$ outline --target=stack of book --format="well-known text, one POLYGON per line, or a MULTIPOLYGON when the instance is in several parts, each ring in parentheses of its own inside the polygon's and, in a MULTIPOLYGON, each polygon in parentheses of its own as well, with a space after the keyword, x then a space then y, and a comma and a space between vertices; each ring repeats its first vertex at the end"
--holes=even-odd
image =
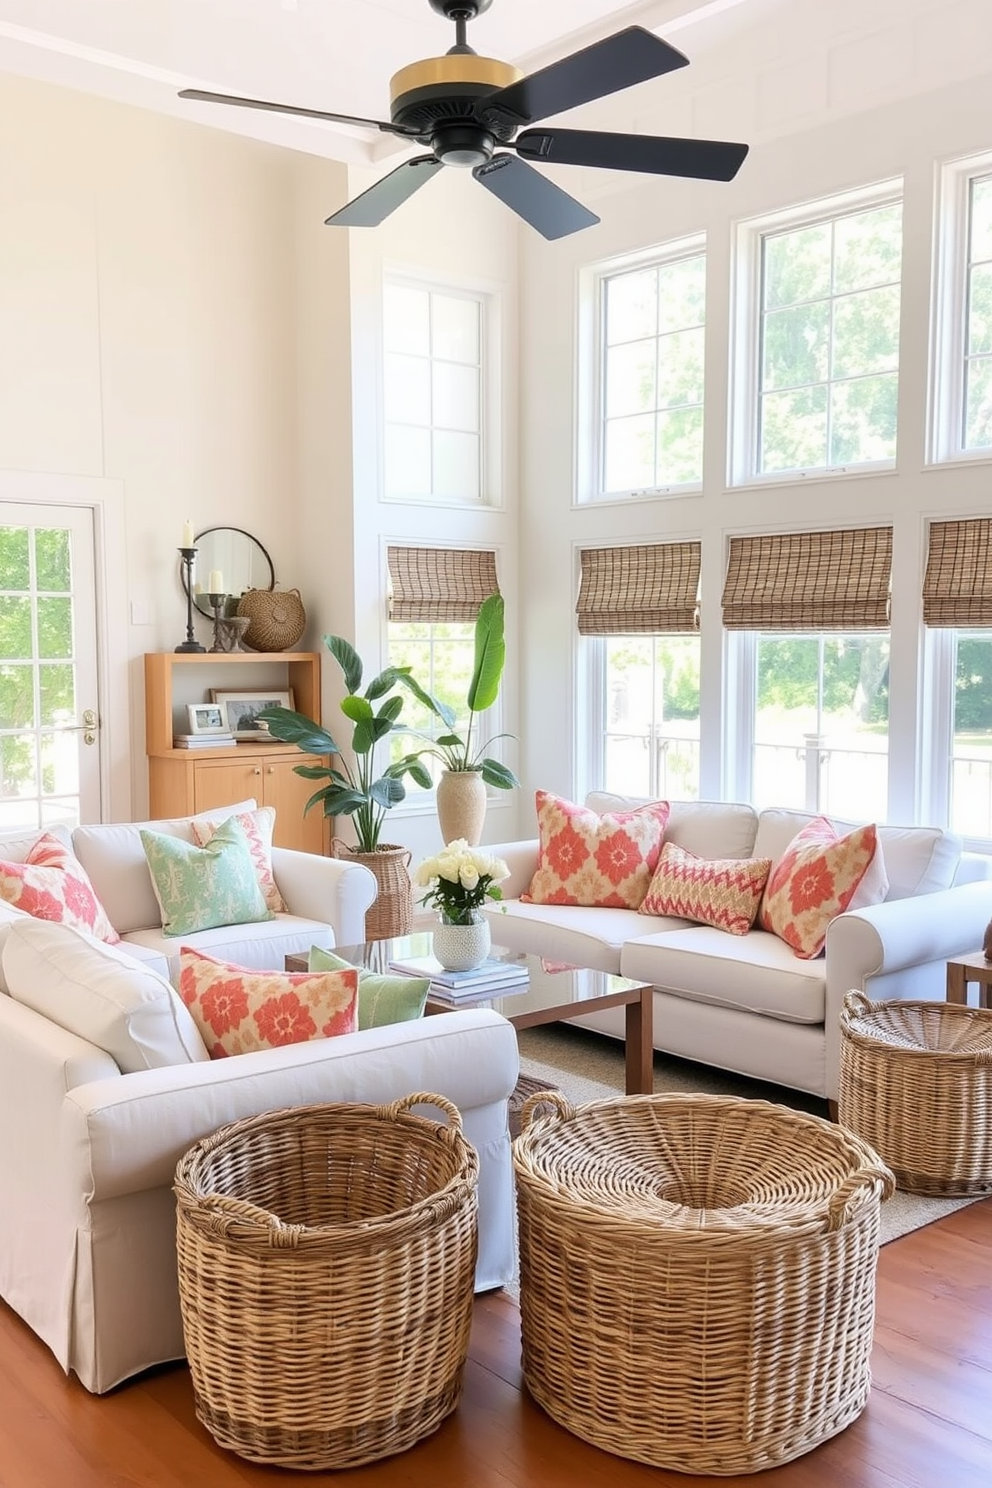
POLYGON ((230 747, 235 746, 237 741, 232 733, 228 732, 207 734, 179 734, 174 736, 173 744, 176 749, 192 749, 230 747))
POLYGON ((452 971, 445 968, 431 955, 390 961, 391 968, 407 974, 430 979, 430 995, 435 998, 453 1001, 474 997, 500 996, 527 986, 529 980, 526 964, 489 957, 480 966, 468 971, 452 971))

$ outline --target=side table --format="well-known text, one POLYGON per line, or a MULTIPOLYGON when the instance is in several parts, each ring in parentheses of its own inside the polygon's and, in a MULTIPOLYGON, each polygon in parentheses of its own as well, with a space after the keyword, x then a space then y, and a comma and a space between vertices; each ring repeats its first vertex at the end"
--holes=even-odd
POLYGON ((964 1005, 968 1005, 968 986, 972 981, 978 985, 978 1007, 986 1009, 992 1008, 992 963, 986 959, 982 951, 961 956, 947 962, 946 973, 946 1002, 964 1005))

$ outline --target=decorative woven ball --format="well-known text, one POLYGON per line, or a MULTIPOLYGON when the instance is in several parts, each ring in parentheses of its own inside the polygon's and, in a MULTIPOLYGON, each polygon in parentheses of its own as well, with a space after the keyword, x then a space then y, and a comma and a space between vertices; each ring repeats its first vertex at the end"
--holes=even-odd
POLYGON ((298 642, 304 631, 306 623, 306 613, 298 590, 294 589, 286 591, 249 589, 241 597, 238 604, 238 615, 247 617, 250 623, 243 638, 246 645, 259 652, 276 652, 290 649, 298 642))

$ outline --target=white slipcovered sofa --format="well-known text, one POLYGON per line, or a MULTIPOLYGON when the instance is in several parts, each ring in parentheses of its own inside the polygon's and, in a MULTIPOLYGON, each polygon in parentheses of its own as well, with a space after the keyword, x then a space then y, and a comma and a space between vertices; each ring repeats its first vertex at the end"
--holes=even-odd
MULTIPOLYGON (((5 906, 0 931, 14 995, 0 995, 0 1294, 87 1389, 100 1393, 151 1365, 184 1356, 176 1271, 173 1177, 178 1158, 196 1141, 225 1123, 263 1111, 326 1101, 386 1103, 418 1090, 443 1094, 461 1110, 465 1133, 480 1155, 478 1290, 501 1286, 515 1268, 512 1175, 506 1104, 519 1074, 516 1035, 510 1023, 489 1010, 463 1010, 336 1037, 214 1060, 190 1042, 188 1014, 162 976, 179 947, 159 947, 154 925, 134 923, 148 915, 133 848, 135 826, 76 828, 71 840, 125 943, 115 949, 58 928, 107 960, 107 980, 139 972, 153 996, 187 1018, 177 1062, 125 1072, 105 1048, 78 1034, 78 1008, 75 1033, 36 1006, 55 972, 38 965, 38 982, 24 972, 38 930, 24 932, 23 916, 5 906)), ((299 853, 274 851, 277 886, 298 914, 259 938, 266 925, 231 927, 182 939, 249 966, 281 968, 285 950, 360 941, 375 881, 364 867, 299 853)), ((10 840, 0 842, 0 856, 12 857, 10 840)))
MULTIPOLYGON (((538 861, 538 839, 486 846, 511 867, 502 905, 486 908, 494 941, 508 947, 649 982, 654 985, 653 1042, 657 1050, 835 1100, 838 1094, 840 1042, 839 1013, 845 991, 855 987, 873 998, 944 998, 946 959, 979 948, 992 911, 992 860, 963 852, 959 837, 937 828, 880 826, 878 835, 889 880, 887 899, 875 906, 838 915, 828 927, 825 955, 803 961, 777 936, 757 928, 741 936, 681 919, 645 916, 633 910, 521 903, 538 861)), ((715 802, 673 802, 664 838, 703 858, 770 857, 775 865, 799 829, 813 819, 808 813, 715 802)), ((645 799, 593 792, 585 804, 600 814, 645 805, 645 799)), ((623 1035, 623 1010, 612 1009, 574 1021, 613 1035, 623 1035)), ((834 821, 840 832, 857 824, 834 821)))

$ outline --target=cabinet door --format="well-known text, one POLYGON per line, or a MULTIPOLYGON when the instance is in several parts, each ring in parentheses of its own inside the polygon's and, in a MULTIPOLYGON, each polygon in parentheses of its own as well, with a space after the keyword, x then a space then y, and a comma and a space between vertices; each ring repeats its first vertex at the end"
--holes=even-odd
POLYGON ((194 811, 198 813, 208 811, 254 797, 259 805, 263 804, 263 775, 260 761, 252 759, 244 761, 197 761, 194 772, 194 811))
POLYGON ((294 764, 326 765, 326 758, 295 754, 291 757, 278 759, 262 759, 262 790, 260 802, 276 809, 274 843, 279 846, 320 854, 326 853, 329 836, 328 825, 318 805, 304 816, 304 805, 323 782, 304 779, 294 772, 294 764))

